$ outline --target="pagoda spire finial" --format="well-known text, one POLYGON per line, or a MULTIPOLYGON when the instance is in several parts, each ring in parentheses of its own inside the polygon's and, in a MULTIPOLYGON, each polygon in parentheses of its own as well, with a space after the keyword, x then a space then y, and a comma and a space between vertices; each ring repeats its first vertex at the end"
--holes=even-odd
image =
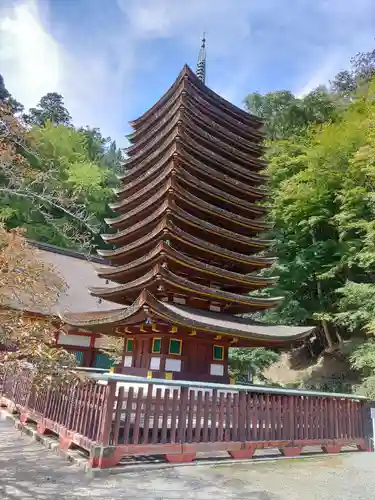
POLYGON ((201 83, 205 83, 206 71, 206 42, 205 33, 203 33, 201 47, 199 53, 197 65, 196 72, 197 77, 203 82, 201 83))

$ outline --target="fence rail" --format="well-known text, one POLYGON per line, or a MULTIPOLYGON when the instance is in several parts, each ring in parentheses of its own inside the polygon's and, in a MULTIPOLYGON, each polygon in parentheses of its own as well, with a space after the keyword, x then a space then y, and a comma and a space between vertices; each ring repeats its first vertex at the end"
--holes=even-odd
POLYGON ((271 392, 248 390, 224 390, 211 385, 207 388, 192 388, 184 384, 165 388, 151 380, 143 380, 138 384, 133 381, 118 389, 112 380, 106 385, 94 382, 56 387, 34 388, 31 373, 25 370, 17 373, 5 373, 2 382, 2 403, 18 411, 22 422, 35 421, 39 433, 54 432, 59 436, 61 447, 66 449, 73 445, 80 446, 89 452, 92 467, 110 467, 116 465, 124 455, 165 455, 168 461, 192 461, 198 452, 226 451, 234 458, 252 457, 258 448, 279 448, 284 455, 298 455, 304 446, 317 445, 327 452, 339 452, 343 446, 353 446, 363 450, 367 449, 371 431, 368 401, 353 397, 314 395, 304 393, 280 394, 271 392))

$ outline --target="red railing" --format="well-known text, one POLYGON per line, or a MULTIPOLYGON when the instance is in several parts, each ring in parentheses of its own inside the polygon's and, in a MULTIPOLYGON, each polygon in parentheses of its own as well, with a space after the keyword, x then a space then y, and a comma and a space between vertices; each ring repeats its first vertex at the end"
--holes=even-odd
POLYGON ((173 387, 162 386, 145 379, 139 385, 134 381, 116 391, 116 382, 109 382, 107 386, 93 383, 35 390, 32 386, 32 379, 28 371, 15 374, 7 373, 3 379, 3 403, 20 412, 20 419, 24 424, 28 420, 36 422, 38 432, 43 433, 51 431, 59 435, 61 448, 69 448, 73 443, 90 452, 90 462, 93 467, 109 467, 117 464, 123 455, 164 455, 168 461, 192 460, 198 451, 226 451, 234 458, 251 457, 257 448, 279 448, 282 453, 289 456, 299 454, 304 446, 317 445, 327 452, 339 452, 343 446, 351 445, 363 450, 367 449, 370 435, 368 401, 359 398, 328 395, 316 395, 299 392, 282 394, 272 389, 256 392, 255 388, 239 390, 226 388, 218 389, 214 386, 194 389, 183 384, 173 387))

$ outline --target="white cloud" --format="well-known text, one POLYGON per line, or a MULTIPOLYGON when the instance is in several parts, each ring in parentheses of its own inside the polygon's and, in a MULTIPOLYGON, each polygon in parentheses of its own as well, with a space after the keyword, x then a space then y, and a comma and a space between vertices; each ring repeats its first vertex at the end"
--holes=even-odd
POLYGON ((122 127, 122 116, 120 112, 122 105, 122 96, 126 90, 124 74, 132 72, 132 56, 130 51, 118 60, 114 70, 111 66, 112 60, 108 56, 106 44, 99 40, 97 46, 84 47, 80 46, 71 52, 67 52, 48 31, 42 19, 49 15, 36 0, 23 0, 7 9, 0 7, 0 68, 8 90, 27 108, 35 106, 42 96, 51 91, 59 92, 64 96, 65 104, 77 125, 99 126, 105 135, 109 135, 124 143, 122 127))
POLYGON ((62 49, 56 42, 44 29, 41 22, 36 2, 30 1, 16 5, 11 9, 0 11, 1 15, 0 20, 0 63, 2 73, 11 92, 27 107, 34 106, 42 95, 53 89, 59 89, 63 75, 63 65, 64 55, 62 49))
POLYGON ((181 66, 186 62, 194 63, 197 55, 201 33, 206 30, 208 42, 208 84, 226 98, 239 104, 248 92, 257 91, 260 80, 268 90, 281 88, 279 78, 283 76, 283 85, 302 93, 326 82, 347 65, 349 58, 358 51, 372 48, 375 17, 375 0, 357 0, 354 9, 351 0, 264 0, 260 2, 245 0, 125 0, 111 0, 111 8, 119 7, 115 30, 111 29, 113 21, 99 3, 81 0, 87 10, 87 18, 91 19, 92 31, 88 39, 77 41, 70 35, 74 32, 66 19, 60 20, 60 40, 64 40, 64 47, 52 36, 48 23, 47 0, 12 0, 12 8, 0 7, 0 70, 9 89, 15 97, 27 106, 34 106, 43 94, 54 90, 62 94, 76 124, 99 126, 104 133, 119 139, 125 132, 124 121, 134 118, 132 100, 145 103, 144 108, 151 103, 146 95, 141 95, 136 80, 139 69, 152 89, 153 83, 152 76, 163 65, 168 71, 169 51, 181 55, 181 66))

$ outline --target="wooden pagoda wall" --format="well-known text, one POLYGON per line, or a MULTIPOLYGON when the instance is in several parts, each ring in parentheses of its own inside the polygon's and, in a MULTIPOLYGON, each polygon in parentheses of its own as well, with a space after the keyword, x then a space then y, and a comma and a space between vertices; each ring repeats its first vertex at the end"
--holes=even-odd
MULTIPOLYGON (((215 383, 229 383, 228 360, 229 341, 222 337, 216 338, 204 338, 184 332, 170 326, 142 327, 124 337, 124 354, 120 365, 116 367, 116 372, 130 375, 181 380, 203 381, 215 383), (170 347, 179 343, 181 348, 179 352, 170 347)), ((80 367, 110 368, 113 364, 107 355, 101 351, 104 338, 97 334, 79 330, 67 333, 60 331, 56 336, 57 345, 75 353, 80 367)))
POLYGON ((199 452, 214 454, 226 451, 233 459, 252 458, 258 449, 277 448, 285 456, 295 456, 308 447, 317 446, 327 453, 338 453, 345 447, 370 451, 370 440, 372 436, 369 401, 348 396, 300 393, 279 393, 274 389, 228 389, 213 384, 193 389, 187 385, 162 386, 155 381, 144 379, 141 383, 131 382, 120 388, 112 381, 107 386, 99 384, 75 385, 52 388, 34 389, 29 372, 9 373, 4 374, 1 386, 1 404, 18 413, 21 423, 25 426, 29 420, 36 423, 39 435, 50 431, 58 436, 61 448, 66 450, 73 445, 88 451, 90 467, 108 468, 117 465, 124 456, 163 455, 168 462, 193 461, 199 452))

